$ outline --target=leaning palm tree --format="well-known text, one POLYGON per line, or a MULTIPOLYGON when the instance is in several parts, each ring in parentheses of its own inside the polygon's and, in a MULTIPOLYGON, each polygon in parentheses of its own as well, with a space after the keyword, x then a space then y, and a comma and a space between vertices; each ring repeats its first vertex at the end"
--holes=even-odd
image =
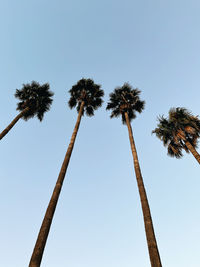
POLYGON ((158 138, 163 142, 164 146, 166 146, 168 151, 168 155, 173 157, 180 158, 183 156, 182 150, 187 151, 187 153, 191 152, 200 165, 200 156, 196 150, 198 138, 200 137, 200 121, 198 117, 199 116, 195 116, 189 111, 185 108, 177 107, 179 108, 174 108, 170 109, 168 118, 161 116, 158 118, 159 122, 158 127, 151 133, 155 133, 158 138))
POLYGON ((141 172, 138 158, 130 122, 136 118, 136 112, 141 113, 144 108, 145 102, 140 100, 139 96, 141 92, 137 89, 133 89, 132 86, 126 83, 121 87, 117 87, 114 92, 110 94, 110 100, 107 106, 107 110, 112 110, 110 118, 112 118, 121 116, 122 120, 122 123, 127 125, 132 153, 133 157, 135 171, 139 192, 142 208, 145 228, 148 247, 151 265, 153 267, 162 267, 158 249, 151 216, 150 210, 141 172))
POLYGON ((77 107, 78 116, 72 136, 64 159, 57 181, 51 198, 44 217, 38 236, 33 252, 29 265, 29 267, 39 267, 41 263, 42 258, 45 246, 53 218, 56 207, 61 190, 69 162, 72 152, 82 116, 85 114, 89 116, 93 116, 95 110, 101 106, 103 102, 102 98, 104 94, 103 90, 99 89, 102 87, 99 85, 94 83, 94 81, 90 79, 81 79, 69 91, 71 96, 68 103, 70 108, 77 107))
POLYGON ((35 116, 41 121, 42 121, 45 112, 49 110, 53 100, 52 98, 53 94, 54 93, 49 90, 50 88, 48 83, 41 85, 37 82, 33 81, 32 82, 31 84, 24 84, 21 90, 17 89, 16 90, 15 97, 19 99, 20 101, 17 105, 17 110, 21 112, 14 118, 14 119, 0 134, 0 140, 6 135, 17 122, 18 120, 22 118, 22 119, 27 120, 35 116))

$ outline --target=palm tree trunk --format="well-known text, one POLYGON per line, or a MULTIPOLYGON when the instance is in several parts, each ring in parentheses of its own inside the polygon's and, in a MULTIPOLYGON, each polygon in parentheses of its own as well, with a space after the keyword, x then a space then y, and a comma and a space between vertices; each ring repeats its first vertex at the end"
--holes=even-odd
POLYGON ((200 156, 196 150, 191 144, 190 142, 186 141, 185 140, 185 144, 190 151, 198 162, 200 165, 200 156))
POLYGON ((0 133, 0 140, 10 131, 20 118, 22 118, 24 114, 28 111, 28 108, 26 108, 21 112, 20 112, 8 126, 0 133))
POLYGON ((125 116, 126 122, 128 129, 129 136, 132 153, 134 162, 134 165, 137 183, 142 207, 144 222, 145 228, 148 247, 151 264, 152 267, 160 267, 162 266, 158 248, 154 231, 152 218, 151 217, 150 208, 149 206, 145 188, 144 185, 142 176, 138 159, 137 153, 133 136, 132 130, 129 119, 128 115, 125 111, 125 116))
POLYGON ((69 162, 74 145, 76 137, 79 127, 82 115, 83 114, 84 102, 82 101, 77 120, 71 139, 64 159, 58 178, 51 198, 47 209, 41 226, 35 246, 33 252, 29 265, 29 267, 39 267, 41 263, 42 258, 45 246, 48 236, 51 225, 56 207, 58 200, 62 187, 66 172, 69 162))

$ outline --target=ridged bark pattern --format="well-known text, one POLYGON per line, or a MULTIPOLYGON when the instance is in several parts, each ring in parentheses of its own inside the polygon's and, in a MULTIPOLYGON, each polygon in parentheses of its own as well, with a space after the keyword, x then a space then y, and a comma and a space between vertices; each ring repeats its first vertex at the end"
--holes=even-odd
POLYGON ((132 131, 132 128, 130 124, 129 118, 127 113, 125 111, 125 117, 129 135, 130 142, 133 158, 136 177, 141 203, 143 214, 145 229, 148 247, 151 265, 153 267, 160 267, 162 266, 158 248, 154 231, 153 224, 150 211, 150 207, 149 206, 145 188, 144 185, 142 176, 139 163, 136 149, 132 131))
POLYGON ((29 265, 29 267, 39 267, 41 263, 42 258, 45 246, 48 236, 51 225, 56 207, 61 190, 64 179, 71 155, 74 145, 76 137, 79 127, 82 115, 83 114, 84 102, 82 102, 81 105, 78 116, 77 120, 71 139, 64 159, 58 178, 51 198, 47 209, 41 226, 35 246, 33 252, 29 265))
POLYGON ((185 140, 185 144, 190 151, 198 162, 200 165, 200 156, 196 150, 191 144, 190 142, 186 141, 185 140))
POLYGON ((28 108, 25 109, 17 115, 11 123, 0 133, 0 140, 9 132, 18 121, 19 119, 23 117, 23 116, 28 110, 28 108))

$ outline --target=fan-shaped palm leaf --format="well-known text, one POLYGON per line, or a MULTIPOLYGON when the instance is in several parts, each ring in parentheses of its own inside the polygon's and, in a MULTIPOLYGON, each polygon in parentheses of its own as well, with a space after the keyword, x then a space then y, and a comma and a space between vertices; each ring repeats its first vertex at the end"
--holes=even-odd
POLYGON ((179 108, 172 108, 169 110, 169 114, 168 118, 163 117, 165 116, 160 116, 158 119, 159 122, 157 126, 151 133, 155 133, 158 138, 163 142, 164 146, 168 146, 168 154, 177 158, 183 157, 182 150, 183 148, 188 154, 189 150, 200 164, 200 156, 196 150, 198 144, 198 140, 200 136, 200 121, 198 117, 192 115, 192 113, 185 108, 177 107, 179 108))
POLYGON ((24 84, 22 88, 23 89, 16 89, 15 97, 19 99, 20 100, 17 105, 17 110, 19 110, 20 114, 15 117, 15 118, 8 126, 0 135, 0 139, 1 139, 7 134, 20 118, 27 120, 35 116, 41 121, 42 121, 45 112, 49 111, 50 108, 53 100, 52 98, 53 94, 54 93, 50 91, 50 87, 48 83, 41 85, 37 82, 33 80, 31 84, 24 84))

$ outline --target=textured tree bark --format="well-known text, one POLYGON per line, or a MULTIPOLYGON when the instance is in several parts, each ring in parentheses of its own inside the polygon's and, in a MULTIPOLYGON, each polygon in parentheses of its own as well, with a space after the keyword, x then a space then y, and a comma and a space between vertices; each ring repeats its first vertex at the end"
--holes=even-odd
POLYGON ((200 156, 196 150, 191 144, 191 143, 187 141, 183 141, 185 142, 185 144, 190 151, 198 162, 200 165, 200 156))
POLYGON ((125 111, 125 117, 129 135, 130 142, 133 158, 136 177, 137 182, 138 186, 141 203, 142 207, 144 222, 148 247, 151 264, 152 267, 160 267, 162 266, 158 248, 154 231, 152 218, 151 217, 150 208, 149 206, 145 188, 144 185, 142 176, 138 159, 137 153, 133 136, 132 130, 129 119, 128 115, 125 111))
POLYGON ((0 133, 0 140, 10 131, 20 118, 22 118, 24 114, 28 111, 28 108, 26 108, 21 112, 20 112, 8 126, 0 133))
POLYGON ((76 137, 78 131, 82 116, 84 107, 84 102, 82 101, 77 120, 71 139, 64 159, 58 178, 51 198, 47 209, 41 226, 35 246, 32 255, 29 265, 29 267, 39 267, 41 263, 44 250, 53 218, 56 207, 58 200, 60 194, 67 169, 71 155, 74 145, 76 137))

